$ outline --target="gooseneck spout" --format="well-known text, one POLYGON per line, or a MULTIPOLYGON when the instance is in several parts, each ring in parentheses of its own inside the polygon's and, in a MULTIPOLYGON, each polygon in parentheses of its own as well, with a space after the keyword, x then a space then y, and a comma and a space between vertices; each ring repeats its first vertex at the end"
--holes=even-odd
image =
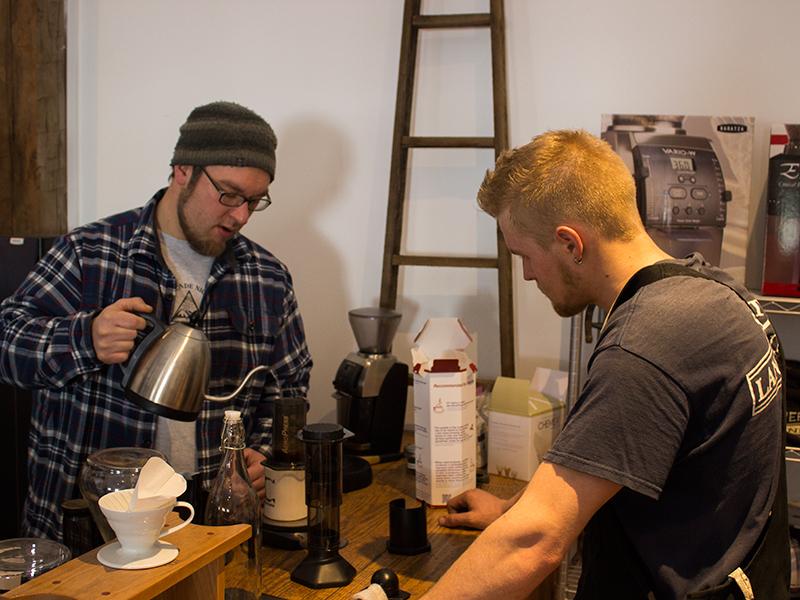
POLYGON ((237 388, 235 391, 228 395, 222 396, 217 396, 204 394, 204 399, 217 402, 226 402, 231 400, 237 396, 255 373, 264 370, 270 371, 269 367, 261 365, 254 368, 247 374, 245 378, 237 388))

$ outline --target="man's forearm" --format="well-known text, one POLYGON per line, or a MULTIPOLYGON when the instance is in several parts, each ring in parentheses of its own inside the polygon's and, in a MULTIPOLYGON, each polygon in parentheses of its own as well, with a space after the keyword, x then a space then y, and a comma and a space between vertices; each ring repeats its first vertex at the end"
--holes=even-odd
POLYGON ((508 600, 527 597, 561 561, 561 544, 551 536, 555 533, 540 528, 520 511, 509 511, 487 528, 454 564, 434 587, 424 596, 425 600, 476 599, 496 597, 508 600))
POLYGON ((504 507, 504 512, 508 511, 511 507, 515 505, 521 497, 525 491, 526 487, 524 487, 521 489, 511 497, 504 501, 505 502, 504 507))
POLYGON ((0 340, 0 379, 12 385, 26 388, 61 387, 75 377, 98 369, 99 365, 91 345, 91 313, 77 313, 69 317, 40 317, 23 313, 14 320, 6 319, 2 322, 3 331, 0 340))
POLYGON ((528 485, 518 497, 513 498, 508 502, 516 501, 480 535, 425 597, 426 600, 475 599, 491 597, 506 600, 526 597, 558 566, 567 550, 596 510, 621 489, 618 484, 564 467, 543 462, 528 485))

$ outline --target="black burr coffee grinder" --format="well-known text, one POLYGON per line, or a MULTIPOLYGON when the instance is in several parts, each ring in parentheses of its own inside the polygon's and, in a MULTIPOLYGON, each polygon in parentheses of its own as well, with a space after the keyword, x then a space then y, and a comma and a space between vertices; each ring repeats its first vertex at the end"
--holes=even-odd
POLYGON ((400 458, 405 417, 408 383, 408 366, 391 354, 391 345, 401 319, 401 313, 389 309, 369 307, 350 310, 348 316, 359 350, 347 355, 338 368, 334 382, 338 422, 355 435, 344 442, 344 452, 351 455, 377 456, 384 460, 395 455, 400 458))

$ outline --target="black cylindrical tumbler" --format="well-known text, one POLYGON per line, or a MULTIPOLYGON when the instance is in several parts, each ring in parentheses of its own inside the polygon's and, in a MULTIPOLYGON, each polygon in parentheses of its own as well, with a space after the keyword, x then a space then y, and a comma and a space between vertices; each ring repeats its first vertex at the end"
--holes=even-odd
POLYGON ((405 498, 396 498, 389 503, 389 524, 390 536, 386 546, 390 553, 409 555, 414 555, 429 551, 431 547, 427 537, 427 526, 426 507, 424 502, 414 508, 407 508, 405 498))

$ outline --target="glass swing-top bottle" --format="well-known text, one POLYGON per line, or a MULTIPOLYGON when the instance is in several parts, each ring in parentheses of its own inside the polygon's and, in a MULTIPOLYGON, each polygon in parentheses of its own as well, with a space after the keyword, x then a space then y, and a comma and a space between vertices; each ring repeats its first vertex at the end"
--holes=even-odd
POLYGON ((260 502, 248 474, 244 456, 245 442, 245 432, 240 411, 228 410, 225 415, 220 449, 223 453, 222 461, 217 475, 211 485, 205 513, 205 525, 216 525, 249 524, 252 528, 252 537, 225 554, 225 600, 259 600, 261 596, 261 569, 260 502))

